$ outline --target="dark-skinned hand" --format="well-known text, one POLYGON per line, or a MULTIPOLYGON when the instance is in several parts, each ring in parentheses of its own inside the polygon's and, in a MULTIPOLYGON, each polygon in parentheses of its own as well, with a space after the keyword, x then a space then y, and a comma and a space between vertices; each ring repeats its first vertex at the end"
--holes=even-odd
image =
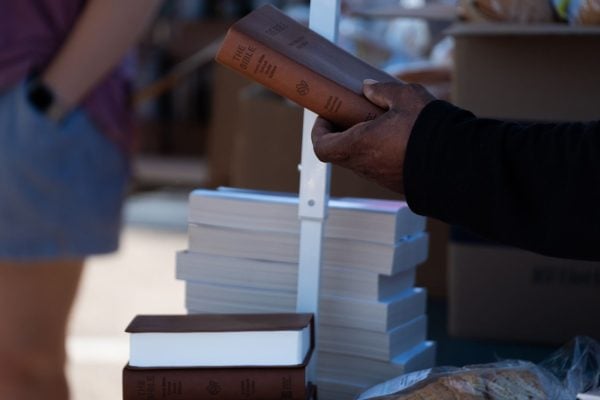
POLYGON ((422 109, 436 98, 420 85, 396 82, 390 83, 378 83, 372 80, 364 80, 363 93, 372 102, 387 111, 376 119, 357 124, 343 131, 338 131, 335 125, 320 117, 316 121, 312 131, 312 140, 315 154, 321 161, 333 163, 349 169, 362 176, 372 180, 383 186, 400 193, 404 193, 403 176, 403 167, 408 140, 415 122, 422 109))

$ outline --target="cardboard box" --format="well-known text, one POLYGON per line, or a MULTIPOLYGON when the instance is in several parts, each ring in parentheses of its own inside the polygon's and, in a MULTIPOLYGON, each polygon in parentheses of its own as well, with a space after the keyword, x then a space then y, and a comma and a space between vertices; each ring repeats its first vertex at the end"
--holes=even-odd
POLYGON ((207 140, 207 157, 209 166, 210 182, 208 186, 231 185, 230 178, 234 137, 238 124, 239 117, 238 100, 240 90, 250 84, 249 80, 238 74, 220 65, 215 63, 213 75, 212 112, 209 133, 207 140))
POLYGON ((451 241, 449 252, 449 275, 450 291, 449 330, 451 335, 473 338, 509 340, 542 343, 563 344, 577 335, 587 335, 600 339, 600 263, 559 259, 511 248, 479 243, 451 241))
POLYGON ((600 27, 571 26, 559 24, 532 25, 490 24, 459 24, 448 31, 455 38, 455 65, 452 93, 454 103, 475 113, 479 116, 548 121, 597 119, 599 115, 600 93, 600 27))
POLYGON ((427 288, 428 297, 441 299, 446 298, 448 293, 448 281, 447 277, 449 228, 448 224, 432 218, 428 218, 427 221, 426 229, 429 234, 429 250, 428 259, 417 268, 416 281, 416 286, 427 288))
POLYGON ((300 157, 302 116, 300 108, 277 95, 259 86, 253 84, 239 92, 237 99, 237 120, 235 121, 232 146, 232 155, 230 168, 231 186, 263 190, 297 192, 299 183, 298 165, 300 157))
MULTIPOLYGON (((462 24, 454 26, 449 32, 455 39, 455 68, 452 92, 454 104, 473 111, 477 116, 532 121, 555 121, 599 119, 600 112, 600 28, 559 25, 462 24)), ((550 258, 511 248, 473 242, 458 241, 452 238, 449 252, 449 332, 456 336, 535 342, 561 343, 580 333, 600 337, 600 264, 550 258)))

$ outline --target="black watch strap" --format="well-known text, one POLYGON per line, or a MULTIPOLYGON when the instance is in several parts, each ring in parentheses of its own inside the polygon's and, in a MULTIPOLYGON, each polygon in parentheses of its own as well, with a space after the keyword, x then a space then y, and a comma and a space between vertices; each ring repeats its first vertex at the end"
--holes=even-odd
POLYGON ((49 87, 40 80, 37 79, 30 82, 28 86, 27 94, 28 100, 33 107, 41 113, 53 120, 58 121, 62 119, 66 113, 66 108, 62 106, 59 100, 50 87, 49 87))

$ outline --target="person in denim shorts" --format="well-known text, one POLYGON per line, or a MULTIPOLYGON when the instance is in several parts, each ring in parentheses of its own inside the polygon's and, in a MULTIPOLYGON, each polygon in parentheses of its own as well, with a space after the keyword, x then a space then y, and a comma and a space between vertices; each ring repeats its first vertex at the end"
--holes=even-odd
POLYGON ((69 396, 65 373, 65 335, 68 318, 86 256, 114 252, 118 246, 122 204, 128 182, 131 136, 128 92, 131 73, 125 54, 138 38, 160 4, 160 0, 0 0, 0 361, 0 399, 23 400, 35 399, 66 400, 69 396))

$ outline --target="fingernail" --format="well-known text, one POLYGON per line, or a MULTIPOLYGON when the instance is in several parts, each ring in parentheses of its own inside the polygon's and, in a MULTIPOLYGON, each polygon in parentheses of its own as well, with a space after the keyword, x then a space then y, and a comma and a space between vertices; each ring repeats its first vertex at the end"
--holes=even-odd
POLYGON ((379 82, 373 79, 365 79, 363 82, 364 85, 370 85, 378 83, 379 82))

